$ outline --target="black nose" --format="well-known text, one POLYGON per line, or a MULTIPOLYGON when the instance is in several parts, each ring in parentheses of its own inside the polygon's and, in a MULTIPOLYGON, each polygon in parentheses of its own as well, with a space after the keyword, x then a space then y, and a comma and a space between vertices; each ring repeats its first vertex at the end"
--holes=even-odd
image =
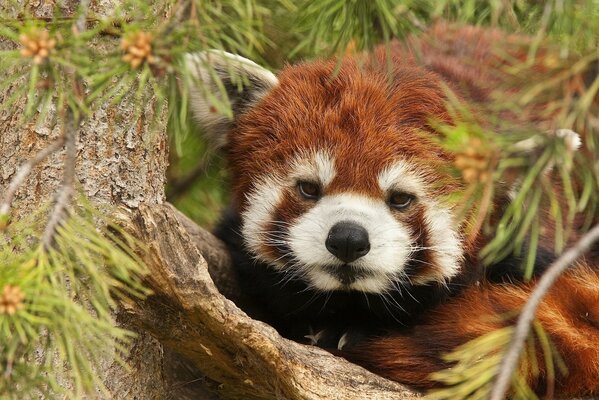
POLYGON ((328 251, 334 255, 339 259, 347 263, 351 262, 367 254, 370 250, 370 246, 368 233, 365 228, 353 222, 346 221, 342 221, 335 224, 329 231, 325 244, 328 251))

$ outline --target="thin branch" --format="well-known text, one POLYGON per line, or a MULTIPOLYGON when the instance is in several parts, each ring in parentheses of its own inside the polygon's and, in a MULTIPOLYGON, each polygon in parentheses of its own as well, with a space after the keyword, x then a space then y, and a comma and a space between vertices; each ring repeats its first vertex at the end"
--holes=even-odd
POLYGON ((75 23, 74 25, 76 30, 76 34, 82 33, 82 32, 86 30, 87 15, 89 7, 90 0, 81 0, 79 6, 82 11, 75 23))
MULTIPOLYGON (((42 245, 44 249, 48 249, 54 244, 54 237, 58 227, 65 218, 67 208, 73 196, 74 190, 75 171, 77 151, 76 147, 77 139, 77 130, 79 126, 79 119, 71 108, 66 110, 64 130, 66 152, 65 156, 63 178, 60 189, 56 196, 56 201, 43 234, 42 237, 42 245)), ((81 0, 80 5, 81 13, 73 25, 74 34, 78 35, 85 31, 86 27, 86 22, 90 0, 81 0)), ((74 89, 78 97, 83 97, 83 92, 82 83, 77 75, 77 71, 71 71, 74 89)))
POLYGON ((57 195, 55 204, 43 234, 42 239, 42 244, 44 249, 48 249, 52 246, 55 233, 57 228, 64 218, 66 213, 66 208, 70 202, 74 192, 75 165, 76 163, 76 130, 78 124, 71 112, 68 112, 64 135, 66 152, 65 157, 63 178, 60 190, 57 195))
POLYGON ((490 400, 500 400, 504 399, 517 364, 532 323, 535 317, 538 306, 553 284, 566 269, 578 258, 589 250, 595 241, 599 241, 599 225, 597 225, 583 236, 576 244, 561 255, 556 261, 551 264, 547 270, 539 280, 537 285, 523 309, 518 320, 511 343, 506 352, 499 367, 499 372, 492 390, 490 400))
POLYGON ((49 156, 60 149, 61 149, 64 143, 64 136, 62 135, 49 145, 38 152, 29 160, 23 163, 10 183, 0 204, 0 216, 9 215, 11 205, 15 194, 18 189, 23 183, 34 167, 43 161, 49 156))
POLYGON ((188 174, 180 178, 173 180, 170 184, 169 189, 167 193, 167 198, 171 201, 174 199, 178 198, 187 192, 193 184, 199 177, 204 176, 207 172, 210 162, 207 158, 203 158, 188 174))

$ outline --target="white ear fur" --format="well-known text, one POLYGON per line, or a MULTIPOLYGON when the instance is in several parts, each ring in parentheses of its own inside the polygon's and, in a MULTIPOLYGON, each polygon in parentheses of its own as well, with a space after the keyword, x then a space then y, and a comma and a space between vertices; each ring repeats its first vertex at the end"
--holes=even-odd
POLYGON ((215 147, 224 147, 227 142, 227 134, 230 130, 235 119, 262 99, 278 81, 274 74, 250 60, 240 56, 217 50, 210 50, 186 55, 185 63, 190 76, 188 83, 192 112, 196 120, 204 128, 209 139, 215 147), (230 102, 232 116, 216 110, 215 104, 222 103, 226 100, 230 102))

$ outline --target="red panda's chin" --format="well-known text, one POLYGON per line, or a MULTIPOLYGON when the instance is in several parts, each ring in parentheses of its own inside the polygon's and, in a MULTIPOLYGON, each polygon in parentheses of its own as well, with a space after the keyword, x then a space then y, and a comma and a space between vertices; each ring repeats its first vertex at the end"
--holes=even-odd
POLYGON ((340 290, 347 291, 357 291, 367 293, 380 294, 396 287, 399 283, 394 284, 392 278, 379 274, 358 273, 346 272, 349 266, 344 266, 345 270, 341 269, 334 270, 330 268, 315 268, 311 269, 306 273, 307 283, 313 288, 320 291, 336 291, 340 290))

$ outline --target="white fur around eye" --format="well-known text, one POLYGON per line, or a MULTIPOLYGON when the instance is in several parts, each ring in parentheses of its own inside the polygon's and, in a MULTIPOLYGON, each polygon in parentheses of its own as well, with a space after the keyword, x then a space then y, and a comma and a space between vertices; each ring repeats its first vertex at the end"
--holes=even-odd
MULTIPOLYGON (((314 181, 325 187, 335 178, 335 167, 334 160, 327 151, 302 152, 290 164, 291 174, 286 177, 282 177, 275 173, 271 173, 258 178, 251 191, 247 196, 247 207, 242 213, 242 232, 247 249, 253 253, 257 259, 271 263, 274 267, 280 267, 285 264, 272 259, 262 253, 264 245, 278 240, 282 241, 286 240, 278 236, 274 237, 266 231, 273 221, 276 209, 282 201, 285 190, 296 186, 296 181, 305 179, 314 181)), ((284 224, 288 221, 276 221, 284 224)))
POLYGON ((425 180, 415 167, 405 160, 399 160, 384 169, 378 176, 379 185, 384 192, 388 192, 392 190, 400 190, 415 195, 425 207, 425 226, 430 242, 430 252, 437 268, 431 270, 433 274, 413 279, 415 283, 422 284, 433 281, 444 282, 458 273, 463 254, 461 237, 458 231, 451 210, 439 204, 430 198, 425 180))
POLYGON ((424 225, 418 228, 426 232, 428 239, 427 248, 433 268, 425 275, 406 276, 405 268, 416 249, 416 238, 411 237, 414 228, 396 219, 383 198, 377 199, 353 193, 326 195, 315 203, 309 210, 294 221, 275 221, 274 217, 286 191, 294 187, 300 178, 318 182, 325 188, 335 177, 335 162, 327 152, 301 153, 290 165, 288 176, 281 176, 274 173, 258 178, 247 198, 247 207, 242 213, 242 232, 247 249, 258 259, 266 262, 278 269, 290 268, 288 262, 264 253, 264 247, 275 244, 282 244, 291 250, 293 273, 306 280, 309 285, 319 290, 326 291, 344 288, 340 281, 326 270, 331 267, 343 267, 344 263, 328 251, 325 243, 330 230, 338 222, 349 221, 359 224, 367 230, 370 243, 370 251, 364 256, 352 262, 351 265, 368 272, 349 285, 349 289, 372 293, 381 293, 392 288, 394 280, 406 279, 415 284, 426 284, 433 281, 444 283, 459 272, 463 253, 461 239, 450 208, 445 208, 427 195, 427 189, 420 178, 414 174, 406 163, 396 163, 392 168, 384 170, 379 177, 379 183, 388 188, 400 188, 419 196, 418 201, 424 208, 424 225), (288 229, 286 233, 265 231, 275 222, 288 229))
POLYGON ((425 184, 423 179, 407 161, 400 160, 382 170, 378 176, 378 182, 380 187, 383 192, 388 192, 392 190, 401 190, 419 197, 425 196, 425 184))
POLYGON ((280 178, 273 175, 261 178, 254 186, 253 190, 247 196, 247 208, 242 213, 242 225, 241 230, 247 248, 259 259, 266 261, 270 261, 261 255, 263 245, 266 237, 265 230, 272 219, 277 207, 280 203, 282 199, 285 186, 285 182, 280 178))
POLYGON ((325 189, 332 181, 336 174, 335 161, 328 151, 322 151, 309 152, 300 154, 294 161, 292 164, 291 178, 297 180, 307 180, 319 184, 325 189))

